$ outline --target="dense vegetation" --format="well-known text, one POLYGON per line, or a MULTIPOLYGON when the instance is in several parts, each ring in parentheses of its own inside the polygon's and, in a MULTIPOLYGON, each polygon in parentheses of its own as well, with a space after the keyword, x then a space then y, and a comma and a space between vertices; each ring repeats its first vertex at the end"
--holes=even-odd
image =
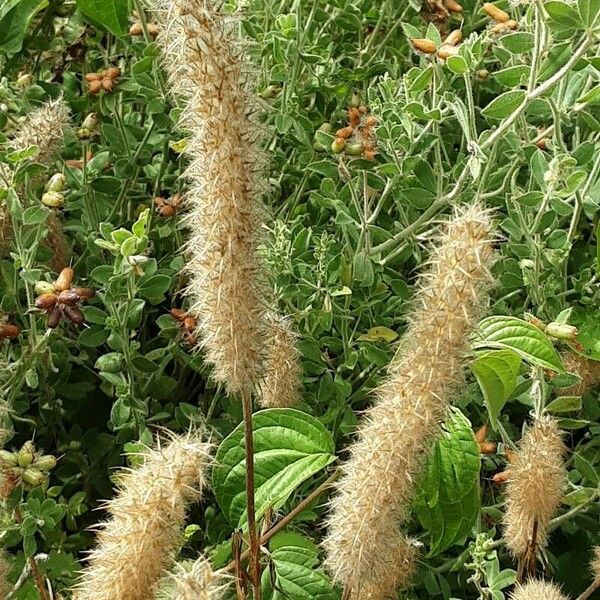
POLYGON ((156 598, 263 598, 270 600, 417 598, 524 600, 600 595, 600 551, 591 575, 588 567, 600 538, 600 316, 598 217, 600 206, 600 1, 534 0, 490 5, 472 0, 359 0, 215 2, 211 0, 3 0, 0 9, 0 395, 2 414, 0 509, 0 594, 15 599, 138 600, 156 598), (134 582, 145 567, 137 592, 105 591, 96 585, 102 569, 134 582), (256 529, 247 504, 250 403, 252 399, 256 529), (101 555, 130 535, 119 564, 101 555), (88 585, 72 592, 94 548, 88 585), (529 576, 557 583, 562 592, 538 583, 518 588, 529 576), (174 579, 164 580, 171 556, 179 561, 174 579), (225 589, 220 568, 237 577, 225 589), (157 544, 141 544, 145 525, 157 544), (112 519, 97 539, 93 525, 112 519), (254 373, 264 358, 272 369, 254 373), (402 529, 402 546, 389 548, 402 529))

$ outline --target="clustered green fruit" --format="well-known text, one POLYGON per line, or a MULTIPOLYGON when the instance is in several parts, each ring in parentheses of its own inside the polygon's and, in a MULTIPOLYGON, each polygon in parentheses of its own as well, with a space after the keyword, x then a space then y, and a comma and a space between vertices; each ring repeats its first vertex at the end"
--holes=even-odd
POLYGON ((31 489, 44 484, 47 480, 48 476, 48 472, 55 468, 58 460, 52 455, 45 455, 37 452, 33 442, 27 440, 17 452, 11 452, 7 450, 0 450, 0 470, 11 475, 20 481, 26 488, 31 489))

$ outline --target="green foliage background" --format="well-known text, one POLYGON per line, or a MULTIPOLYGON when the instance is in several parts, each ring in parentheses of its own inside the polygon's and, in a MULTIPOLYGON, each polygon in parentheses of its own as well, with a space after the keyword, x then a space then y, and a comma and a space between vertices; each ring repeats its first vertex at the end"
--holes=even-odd
MULTIPOLYGON (((558 352, 569 347, 525 322, 526 314, 579 327, 578 351, 600 361, 597 222, 600 205, 600 73, 598 0, 524 2, 508 9, 520 25, 518 31, 494 36, 480 2, 464 0, 464 13, 440 24, 445 31, 462 26, 464 40, 459 55, 445 63, 414 52, 408 38, 427 37, 440 45, 440 31, 429 21, 431 6, 390 0, 249 0, 241 5, 240 32, 247 38, 265 128, 271 187, 263 253, 271 268, 281 311, 293 317, 303 361, 303 401, 298 411, 263 411, 256 416, 257 451, 270 478, 259 482, 258 512, 287 512, 331 474, 347 443, 405 328, 416 275, 427 259, 429 234, 453 204, 481 200, 495 210, 500 232, 491 315, 474 340, 467 384, 427 466, 411 529, 424 547, 411 598, 501 598, 515 579, 514 567, 499 541, 503 490, 490 479, 505 466, 505 444, 516 441, 540 388, 550 411, 560 417, 570 447, 568 495, 545 558, 547 573, 575 594, 589 583, 585 565, 600 529, 598 495, 600 409, 596 392, 565 400, 559 390, 577 380, 563 371, 558 352), (329 151, 333 137, 319 126, 343 127, 349 105, 365 104, 377 119, 378 153, 374 162, 329 151), (489 439, 499 442, 498 453, 481 457, 471 430, 490 422, 489 439), (276 436, 261 438, 261 422, 278 427, 276 436), (548 140, 546 150, 535 144, 542 131, 548 140)), ((131 37, 127 32, 140 5, 114 0, 9 0, 0 7, 0 129, 9 138, 19 118, 43 101, 65 94, 74 126, 53 169, 44 170, 26 157, 0 156, 18 169, 20 203, 9 202, 14 190, 1 193, 20 230, 0 256, 0 310, 23 330, 19 339, 0 341, 0 395, 11 406, 15 435, 7 446, 17 448, 28 439, 60 459, 47 484, 30 492, 18 488, 4 504, 0 538, 15 556, 15 579, 28 555, 48 553, 42 565, 57 591, 66 593, 94 536, 86 529, 103 516, 92 509, 112 493, 114 468, 126 464, 123 453, 151 443, 155 426, 180 431, 205 422, 221 444, 212 490, 192 513, 181 555, 192 559, 200 549, 209 549, 217 565, 230 560, 230 536, 243 522, 243 478, 223 484, 225 474, 242 460, 240 403, 214 387, 200 355, 191 352, 168 309, 185 306, 183 214, 167 219, 154 212, 153 198, 183 192, 181 148, 187 142, 177 123, 180 110, 168 100, 158 50, 150 36, 131 37), (63 322, 55 331, 45 331, 45 317, 31 306, 33 285, 56 279, 46 238, 51 210, 41 205, 41 185, 55 170, 67 176, 66 203, 58 213, 78 282, 99 291, 85 308, 86 328, 63 322), (123 71, 113 92, 90 95, 83 75, 117 65, 123 71), (77 130, 90 112, 98 114, 98 126, 90 140, 78 139, 77 130), (66 164, 91 152, 82 169, 66 164), (18 525, 11 514, 19 505, 25 519, 18 525)), ((262 579, 267 599, 339 598, 319 566, 325 493, 270 543, 271 562, 262 579)), ((29 581, 15 598, 38 598, 29 581)))

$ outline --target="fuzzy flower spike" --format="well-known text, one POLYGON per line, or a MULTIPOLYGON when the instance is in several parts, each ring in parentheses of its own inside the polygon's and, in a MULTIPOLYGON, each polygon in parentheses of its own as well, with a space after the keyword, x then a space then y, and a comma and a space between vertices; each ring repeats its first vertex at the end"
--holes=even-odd
POLYGON ((210 563, 204 556, 200 556, 191 566, 177 564, 167 581, 168 591, 159 596, 160 600, 222 600, 225 596, 230 578, 212 569, 210 563))
POLYGON ((158 0, 154 12, 162 27, 157 41, 163 50, 165 67, 172 91, 187 101, 181 125, 190 132, 186 152, 190 159, 186 175, 190 185, 187 194, 187 223, 190 233, 188 270, 190 278, 188 293, 191 300, 191 312, 198 320, 198 338, 212 369, 215 380, 225 385, 230 394, 258 385, 261 376, 264 312, 263 274, 257 252, 263 212, 262 197, 262 154, 256 139, 258 127, 253 118, 254 111, 249 90, 247 69, 236 33, 235 21, 224 13, 222 2, 213 0, 158 0))
POLYGON ((566 596, 562 594, 559 588, 555 584, 538 580, 531 580, 523 584, 518 584, 511 594, 510 596, 510 600, 567 600, 566 596))
POLYGON ((396 588, 409 583, 415 546, 399 532, 399 526, 406 520, 415 482, 440 423, 446 415, 450 400, 461 380, 464 354, 469 349, 469 338, 484 310, 491 279, 489 270, 494 260, 492 223, 489 213, 476 204, 460 210, 446 225, 431 256, 429 271, 422 278, 409 326, 397 355, 392 363, 387 381, 376 390, 376 401, 363 420, 358 432, 358 439, 350 448, 350 458, 344 466, 344 473, 331 504, 328 534, 324 542, 327 566, 335 581, 345 587, 349 599, 356 600, 379 600, 392 595, 396 588))
POLYGON ((97 548, 90 553, 89 562, 74 595, 74 600, 148 600, 154 597, 156 584, 170 566, 181 539, 181 533, 189 504, 199 499, 205 482, 205 473, 210 461, 210 446, 204 442, 200 433, 196 432, 181 436, 171 434, 164 445, 159 442, 156 449, 148 450, 143 456, 143 464, 121 475, 117 496, 105 504, 110 519, 99 527, 97 548))
POLYGON ((566 451, 562 434, 555 420, 549 417, 542 417, 534 420, 522 436, 519 446, 507 469, 506 501, 504 519, 504 540, 512 555, 516 558, 532 557, 531 553, 546 545, 548 525, 558 509, 562 500, 566 478, 564 459, 566 451))

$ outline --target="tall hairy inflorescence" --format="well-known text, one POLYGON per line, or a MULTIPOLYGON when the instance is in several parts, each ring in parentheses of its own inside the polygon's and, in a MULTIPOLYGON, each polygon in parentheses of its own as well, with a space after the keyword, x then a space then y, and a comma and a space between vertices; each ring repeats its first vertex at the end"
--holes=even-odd
POLYGON ((450 400, 462 378, 464 353, 469 349, 469 338, 484 310, 491 281, 489 270, 494 260, 492 224, 490 214, 477 204, 459 211, 446 225, 431 256, 429 271, 423 275, 408 329, 391 367, 388 379, 376 392, 376 402, 366 415, 359 429, 357 441, 350 448, 351 454, 332 502, 328 521, 329 529, 324 544, 327 553, 326 564, 335 580, 346 588, 350 598, 375 600, 389 596, 399 586, 409 582, 414 546, 399 533, 399 527, 407 517, 416 478, 440 423, 446 415, 450 400))
POLYGON ((7 598, 9 593, 13 587, 9 581, 10 565, 3 550, 0 550, 0 598, 7 598))
POLYGON ((190 233, 188 270, 190 277, 188 292, 191 299, 191 311, 198 319, 199 338, 208 362, 212 364, 214 378, 233 393, 257 384, 261 376, 264 317, 264 296, 262 290, 262 271, 257 251, 263 213, 261 153, 256 140, 256 130, 245 62, 237 38, 235 21, 225 14, 219 0, 157 0, 156 15, 161 24, 161 33, 158 40, 164 51, 164 63, 172 90, 187 101, 181 124, 190 132, 186 152, 190 159, 186 174, 190 183, 187 195, 188 216, 187 221, 190 233))
POLYGON ((546 544, 548 525, 559 507, 563 497, 566 475, 564 459, 566 450, 563 440, 563 436, 555 420, 549 417, 542 417, 535 420, 526 430, 506 471, 507 475, 505 510, 503 519, 504 527, 504 540, 512 555, 517 558, 525 557, 546 544))
POLYGON ((596 583, 600 583, 600 546, 595 546, 592 551, 592 559, 590 562, 590 571, 596 583))
POLYGON ((581 381, 574 385, 560 390, 561 395, 582 395, 589 391, 596 386, 600 384, 600 361, 591 360, 574 352, 565 352, 562 356, 563 364, 568 372, 573 373, 579 376, 581 381))
POLYGON ((160 596, 162 600, 220 600, 224 598, 229 582, 229 577, 213 570, 212 566, 204 556, 200 556, 191 566, 177 564, 175 568, 168 578, 168 592, 160 596))
POLYGON ((97 548, 90 553, 89 563, 75 592, 75 600, 147 600, 153 596, 157 582, 171 565, 174 551, 178 548, 188 505, 200 498, 205 481, 205 471, 210 462, 210 445, 203 441, 200 431, 181 436, 171 434, 165 443, 159 441, 156 449, 148 450, 141 465, 123 474, 119 481, 119 490, 115 498, 105 504, 111 519, 99 526, 97 548))
POLYGON ((289 319, 273 313, 269 313, 266 318, 265 357, 264 375, 260 383, 258 399, 261 405, 266 408, 292 407, 300 402, 301 373, 300 354, 296 346, 297 335, 293 330, 289 319))
POLYGON ((567 597, 561 593, 560 589, 554 583, 537 580, 531 580, 523 584, 517 584, 517 585, 510 595, 509 600, 567 600, 567 597))

